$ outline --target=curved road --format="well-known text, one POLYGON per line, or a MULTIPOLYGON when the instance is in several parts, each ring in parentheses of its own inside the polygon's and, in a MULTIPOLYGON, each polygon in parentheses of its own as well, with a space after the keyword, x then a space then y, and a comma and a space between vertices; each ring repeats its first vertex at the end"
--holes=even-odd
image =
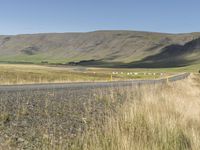
POLYGON ((154 84, 168 82, 174 82, 180 80, 186 79, 190 74, 191 73, 184 73, 182 74, 176 75, 171 77, 162 79, 144 80, 136 80, 122 81, 104 82, 97 82, 77 83, 72 83, 46 84, 40 84, 22 85, 4 85, 0 86, 0 92, 18 91, 37 90, 42 90, 61 89, 65 89, 69 90, 78 89, 99 88, 111 87, 130 86, 141 84, 154 84))

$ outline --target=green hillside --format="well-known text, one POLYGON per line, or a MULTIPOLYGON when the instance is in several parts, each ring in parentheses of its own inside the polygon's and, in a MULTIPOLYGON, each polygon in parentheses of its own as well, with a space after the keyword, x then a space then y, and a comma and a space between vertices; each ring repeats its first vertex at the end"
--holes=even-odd
POLYGON ((199 52, 199 41, 200 33, 178 34, 150 33, 152 32, 123 31, 94 31, 96 32, 80 33, 60 33, 38 34, 7 36, 0 36, 0 62, 19 63, 55 63, 87 65, 122 67, 173 67, 182 66, 197 63, 200 57, 199 52))

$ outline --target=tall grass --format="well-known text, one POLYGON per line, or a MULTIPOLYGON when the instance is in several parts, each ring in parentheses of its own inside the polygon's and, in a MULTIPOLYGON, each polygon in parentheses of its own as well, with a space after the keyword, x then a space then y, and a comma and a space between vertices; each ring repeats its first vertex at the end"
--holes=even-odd
POLYGON ((94 130, 87 131, 79 140, 72 149, 99 150, 150 150, 148 149, 157 150, 186 150, 191 149, 196 150, 200 149, 200 98, 199 100, 200 92, 199 84, 190 79, 185 81, 168 85, 159 85, 148 87, 139 87, 136 92, 124 93, 128 94, 126 101, 118 110, 117 114, 111 115, 105 120, 105 124, 100 127, 97 126, 94 130))

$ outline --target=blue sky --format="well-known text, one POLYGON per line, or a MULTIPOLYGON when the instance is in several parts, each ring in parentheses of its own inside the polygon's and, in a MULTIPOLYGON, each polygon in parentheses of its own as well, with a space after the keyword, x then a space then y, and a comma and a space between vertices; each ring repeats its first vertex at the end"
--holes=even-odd
POLYGON ((200 0, 0 0, 0 35, 5 34, 43 33, 46 32, 84 32, 98 30, 136 30, 145 31, 166 32, 171 33, 194 32, 200 31, 200 21, 199 17, 200 13, 200 0))

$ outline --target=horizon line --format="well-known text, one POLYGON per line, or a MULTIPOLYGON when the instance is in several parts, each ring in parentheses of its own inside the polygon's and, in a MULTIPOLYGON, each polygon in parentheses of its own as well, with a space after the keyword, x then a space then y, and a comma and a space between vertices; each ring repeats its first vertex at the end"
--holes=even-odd
POLYGON ((80 31, 66 31, 60 32, 54 31, 50 32, 52 31, 48 32, 33 32, 25 33, 9 34, 0 34, 0 36, 10 36, 25 35, 30 35, 45 34, 59 34, 72 33, 76 34, 74 33, 85 33, 100 32, 121 32, 119 31, 124 32, 139 32, 150 33, 165 34, 170 34, 174 35, 187 34, 200 33, 200 31, 183 32, 170 32, 154 31, 138 30, 121 29, 101 29, 103 30, 99 29, 101 30, 96 30, 80 31))

